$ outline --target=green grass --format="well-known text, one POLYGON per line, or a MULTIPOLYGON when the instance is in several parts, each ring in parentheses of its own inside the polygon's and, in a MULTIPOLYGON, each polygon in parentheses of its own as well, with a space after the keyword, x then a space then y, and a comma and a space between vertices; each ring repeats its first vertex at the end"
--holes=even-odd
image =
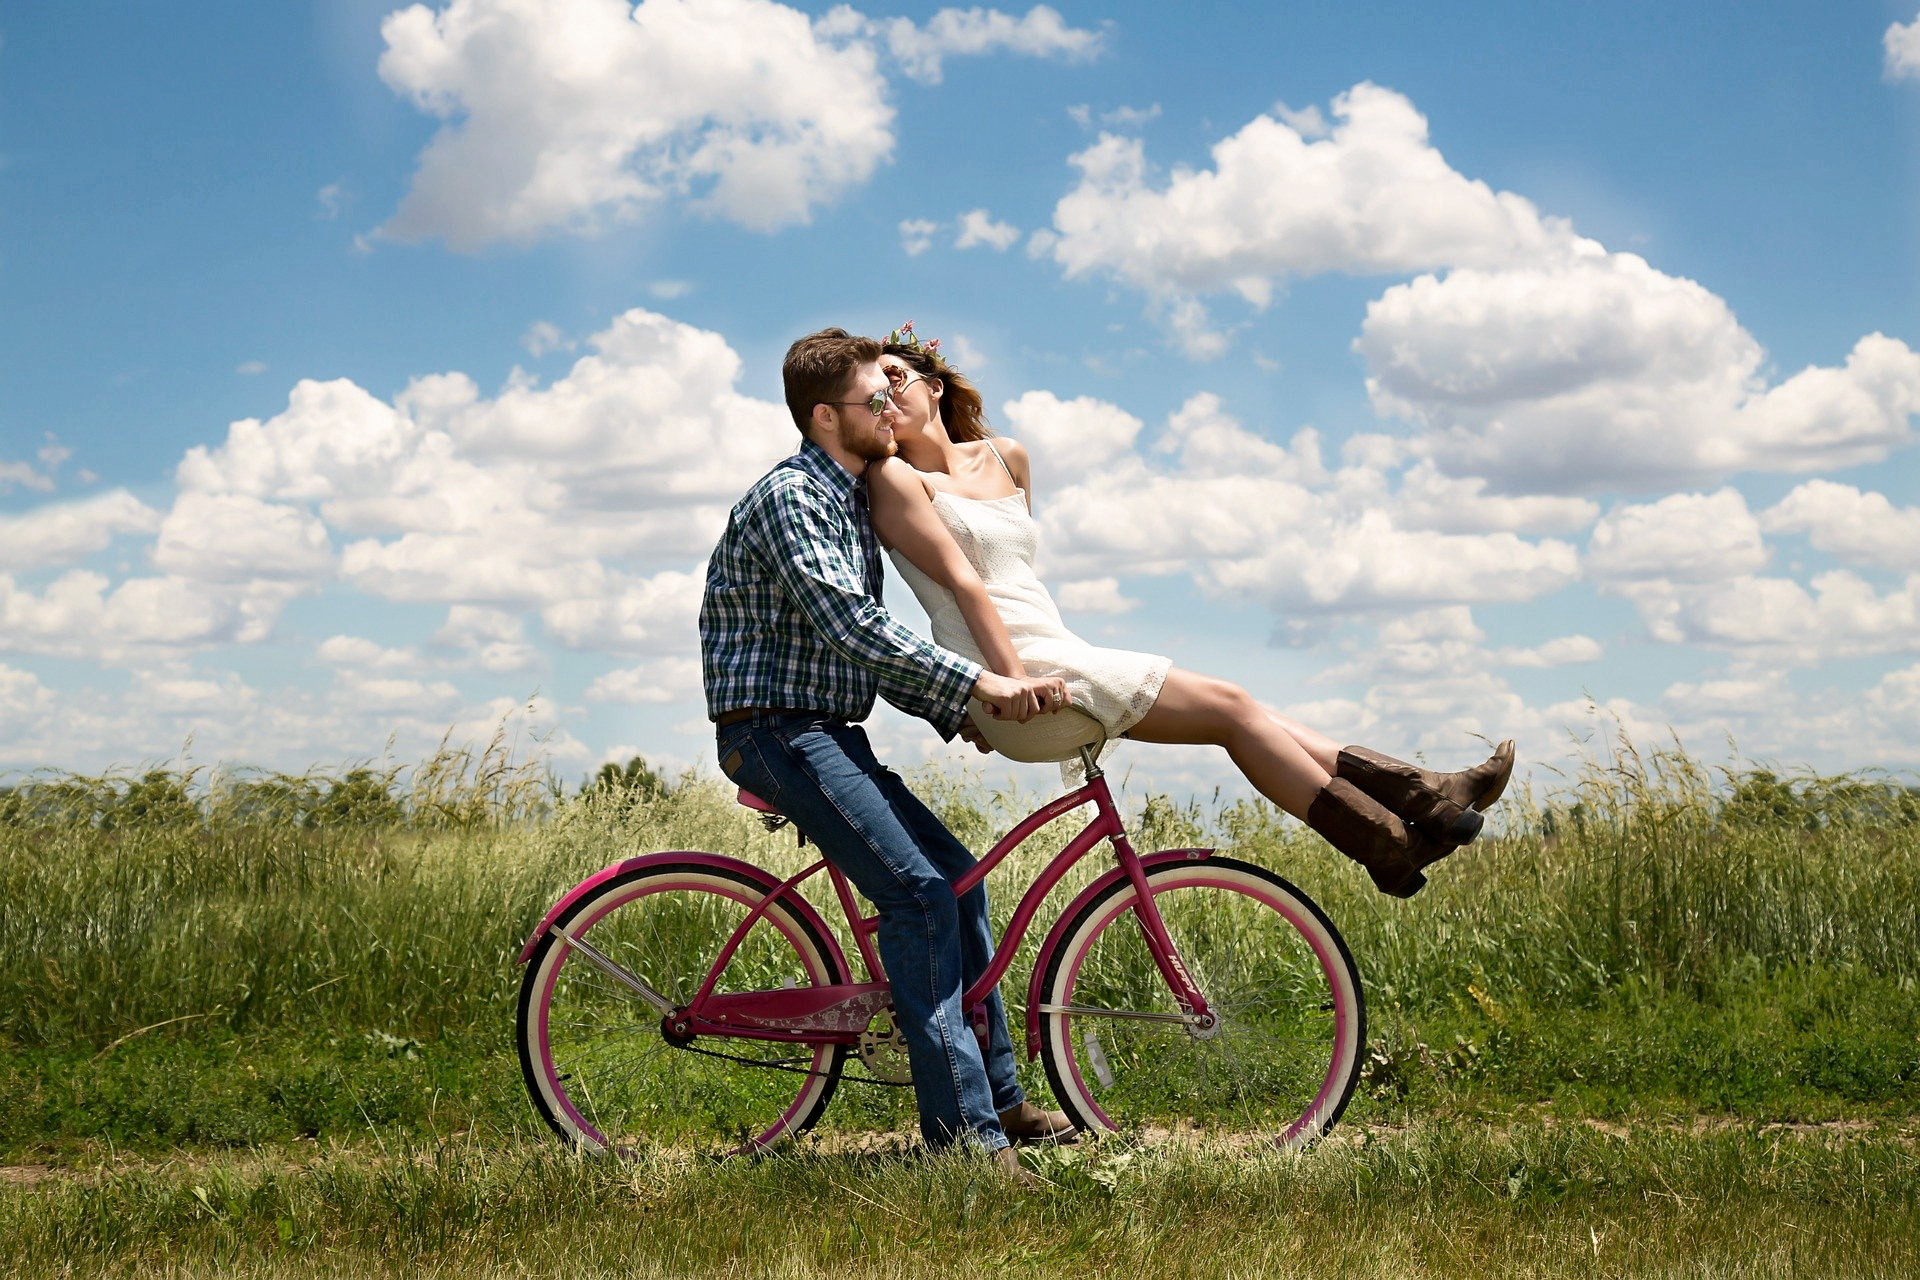
MULTIPOLYGON (((1359 959, 1371 1018, 1366 1076, 1335 1141, 1298 1160, 1112 1143, 1048 1163, 1049 1190, 1014 1198, 966 1163, 849 1154, 861 1136, 912 1128, 906 1091, 841 1088, 813 1146, 770 1161, 713 1165, 670 1150, 630 1164, 573 1161, 548 1141, 524 1094, 511 1041, 520 945, 548 904, 585 874, 622 857, 665 849, 716 849, 789 873, 809 858, 701 782, 543 798, 494 761, 443 763, 411 802, 363 771, 352 784, 279 779, 271 795, 307 796, 295 819, 255 795, 200 800, 168 779, 52 781, 82 803, 0 799, 0 1165, 51 1167, 52 1177, 0 1187, 0 1268, 40 1274, 61 1264, 189 1273, 760 1274, 1335 1274, 1902 1275, 1916 1272, 1914 1145, 1920 1111, 1920 834, 1910 792, 1880 782, 1745 775, 1717 788, 1686 756, 1625 752, 1548 805, 1510 796, 1495 834, 1442 866, 1419 898, 1391 901, 1315 838, 1260 804, 1206 811, 1153 797, 1129 810, 1137 848, 1209 844, 1285 874, 1323 905, 1359 959)), ((933 778, 923 789, 966 842, 983 851, 1033 799, 933 778)), ((1063 823, 990 880, 1002 921, 1022 884, 1075 828, 1063 823)), ((1038 929, 1004 987, 1016 1024, 1038 929)), ((1102 867, 1091 859, 1059 893, 1054 910, 1102 867)))
POLYGON ((83 1259, 88 1268, 238 1274, 1057 1276, 1463 1276, 1467 1275, 1906 1276, 1916 1263, 1916 1153, 1910 1137, 1733 1131, 1696 1135, 1662 1128, 1618 1138, 1577 1126, 1425 1127, 1285 1157, 1238 1149, 1140 1147, 1117 1140, 1030 1160, 1047 1182, 1038 1192, 1014 1193, 978 1161, 808 1152, 712 1166, 669 1151, 629 1162, 575 1160, 551 1148, 450 1141, 427 1146, 316 1152, 297 1158, 189 1163, 57 1179, 0 1198, 0 1235, 14 1246, 0 1266, 24 1276, 83 1259))

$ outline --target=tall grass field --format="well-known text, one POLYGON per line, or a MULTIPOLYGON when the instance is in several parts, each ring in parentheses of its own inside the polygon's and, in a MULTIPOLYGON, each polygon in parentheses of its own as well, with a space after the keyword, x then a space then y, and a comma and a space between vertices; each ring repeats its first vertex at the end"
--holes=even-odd
MULTIPOLYGON (((716 782, 611 768, 576 792, 493 748, 443 753, 401 782, 394 773, 14 778, 0 804, 0 1274, 917 1275, 1920 1275, 1920 794, 1895 780, 1712 772, 1683 753, 1619 750, 1546 799, 1510 794, 1482 839, 1441 866, 1418 898, 1389 900, 1313 834, 1263 804, 1124 800, 1137 849, 1207 845, 1282 873, 1318 901, 1342 932, 1361 970, 1369 1013, 1365 1074, 1344 1120, 1318 1148, 1283 1156, 1233 1134, 1196 1147, 1132 1133, 1027 1156, 1041 1190, 1017 1193, 976 1158, 917 1154, 906 1090, 842 1087, 815 1134, 767 1158, 718 1162, 697 1142, 625 1160, 581 1158, 552 1139, 525 1096, 513 1043, 519 948, 553 900, 589 873, 627 856, 675 848, 723 851, 789 874, 814 855, 762 827, 716 782)), ((982 852, 1041 798, 934 775, 919 786, 964 841, 982 852)), ((996 921, 1078 825, 1068 817, 994 875, 996 921)), ((1057 891, 1003 987, 1018 1040, 1031 955, 1054 913, 1104 865, 1096 856, 1057 891)), ((1029 1093, 1047 1099, 1045 1075, 1021 1053, 1029 1093)))

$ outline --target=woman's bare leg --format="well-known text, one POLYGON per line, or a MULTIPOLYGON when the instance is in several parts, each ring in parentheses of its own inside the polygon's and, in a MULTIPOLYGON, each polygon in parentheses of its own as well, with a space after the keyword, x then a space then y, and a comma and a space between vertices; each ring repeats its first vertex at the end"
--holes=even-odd
POLYGON ((1341 744, 1289 717, 1268 711, 1267 716, 1275 721, 1330 775, 1335 772, 1341 744))
MULTIPOLYGON (((1287 723, 1269 714, 1244 690, 1226 681, 1173 668, 1169 672, 1155 705, 1127 734, 1133 740, 1165 743, 1218 745, 1224 748, 1244 776, 1265 796, 1287 812, 1303 820, 1316 795, 1328 784, 1337 745, 1321 764, 1314 750, 1299 741, 1287 723)), ((1299 726, 1302 732, 1331 746, 1330 741, 1299 726)))

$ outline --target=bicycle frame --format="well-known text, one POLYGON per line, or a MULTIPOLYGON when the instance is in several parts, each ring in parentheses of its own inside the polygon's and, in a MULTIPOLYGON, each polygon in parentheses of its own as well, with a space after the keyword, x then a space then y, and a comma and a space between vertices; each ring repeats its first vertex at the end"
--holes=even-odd
MULTIPOLYGON (((813 1043, 855 1043, 873 1015, 891 999, 873 939, 879 916, 862 916, 846 876, 823 857, 763 895, 733 932, 710 967, 694 999, 672 1019, 674 1033, 813 1043), (741 942, 774 902, 780 900, 823 869, 827 871, 870 981, 829 986, 718 994, 713 990, 741 942)), ((962 994, 963 1007, 975 1011, 1003 978, 1043 902, 1071 868, 1103 839, 1113 845, 1118 867, 1135 888, 1133 908, 1154 961, 1182 1009, 1201 1026, 1211 1021, 1206 1000, 1188 974, 1147 887, 1145 862, 1132 848, 1105 778, 1089 749, 1082 749, 1088 779, 1080 788, 1041 807, 1014 827, 953 888, 957 897, 971 891, 1033 834, 1056 819, 1090 803, 1096 808, 1089 824, 1056 855, 1023 894, 985 972, 962 994)))

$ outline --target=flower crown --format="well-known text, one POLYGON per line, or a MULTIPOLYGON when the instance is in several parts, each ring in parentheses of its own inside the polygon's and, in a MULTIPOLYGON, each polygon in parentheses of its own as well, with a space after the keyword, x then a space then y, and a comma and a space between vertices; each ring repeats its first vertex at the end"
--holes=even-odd
POLYGON ((904 346, 920 354, 935 358, 939 357, 940 339, 934 339, 923 343, 913 330, 913 322, 909 320, 890 332, 884 340, 884 344, 891 345, 904 346))

